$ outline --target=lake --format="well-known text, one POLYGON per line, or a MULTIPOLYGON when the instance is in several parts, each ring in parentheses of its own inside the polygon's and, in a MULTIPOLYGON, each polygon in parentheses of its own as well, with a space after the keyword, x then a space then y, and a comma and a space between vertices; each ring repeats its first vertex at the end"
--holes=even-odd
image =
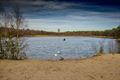
POLYGON ((28 45, 27 52, 26 50, 28 58, 37 59, 60 59, 58 58, 63 57, 65 59, 77 59, 82 58, 91 57, 99 52, 101 47, 102 47, 104 53, 107 54, 111 52, 114 53, 119 52, 119 46, 120 48, 118 41, 115 39, 102 38, 88 37, 59 37, 49 36, 51 37, 27 37, 27 40, 26 41, 28 45))

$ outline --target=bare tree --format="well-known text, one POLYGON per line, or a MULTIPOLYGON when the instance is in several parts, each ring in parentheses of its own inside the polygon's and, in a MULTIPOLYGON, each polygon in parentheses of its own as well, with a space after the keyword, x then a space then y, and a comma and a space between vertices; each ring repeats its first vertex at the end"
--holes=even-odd
POLYGON ((7 11, 7 13, 4 9, 3 14, 1 14, 2 19, 1 17, 0 22, 1 26, 5 27, 7 29, 3 29, 6 31, 0 31, 0 56, 1 58, 12 59, 25 59, 26 57, 25 50, 24 52, 26 45, 24 42, 25 39, 23 37, 19 36, 20 32, 19 32, 21 28, 24 28, 24 19, 19 7, 18 6, 11 8, 14 10, 12 11, 7 11))
POLYGON ((14 24, 15 25, 11 26, 14 30, 15 28, 15 33, 16 33, 15 37, 13 39, 14 43, 11 44, 15 47, 11 50, 13 54, 12 58, 15 59, 24 59, 26 56, 24 49, 25 49, 26 45, 24 42, 25 39, 23 37, 19 36, 20 32, 19 34, 19 29, 23 28, 24 24, 24 19, 21 11, 20 10, 20 9, 18 6, 14 7, 13 14, 13 18, 14 24), (13 53, 13 51, 14 51, 14 52, 13 53))

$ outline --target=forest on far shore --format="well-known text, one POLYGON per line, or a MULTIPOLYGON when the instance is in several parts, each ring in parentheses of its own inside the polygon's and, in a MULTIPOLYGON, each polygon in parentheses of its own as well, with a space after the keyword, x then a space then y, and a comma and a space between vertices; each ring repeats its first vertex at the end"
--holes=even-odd
POLYGON ((13 36, 15 36, 17 31, 20 37, 21 36, 31 36, 42 35, 46 35, 50 36, 48 35, 53 36, 103 36, 115 38, 120 38, 120 25, 117 27, 112 29, 101 31, 73 31, 59 32, 51 32, 39 30, 24 29, 20 29, 16 31, 16 29, 12 28, 4 27, 0 27, 0 32, 2 32, 6 34, 6 37, 8 35, 9 37, 9 34, 13 34, 13 36))

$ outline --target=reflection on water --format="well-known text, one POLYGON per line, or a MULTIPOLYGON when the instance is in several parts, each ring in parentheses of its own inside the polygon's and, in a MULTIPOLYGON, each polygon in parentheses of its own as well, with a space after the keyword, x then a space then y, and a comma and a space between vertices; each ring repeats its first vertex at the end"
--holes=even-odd
POLYGON ((85 37, 29 37, 27 40, 27 42, 29 46, 27 52, 27 54, 29 58, 40 59, 56 59, 60 57, 64 57, 66 59, 74 59, 81 58, 90 57, 94 55, 100 51, 100 47, 104 48, 103 49, 103 52, 106 53, 112 53, 119 52, 120 48, 120 42, 116 41, 118 40, 113 39, 101 38, 85 37))

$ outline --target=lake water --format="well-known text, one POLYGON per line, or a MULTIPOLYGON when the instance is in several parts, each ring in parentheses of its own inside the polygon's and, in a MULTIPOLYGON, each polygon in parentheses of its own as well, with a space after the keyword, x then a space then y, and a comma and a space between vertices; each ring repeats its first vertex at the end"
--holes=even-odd
POLYGON ((94 55, 99 52, 101 47, 102 47, 105 54, 112 52, 117 52, 119 51, 118 47, 119 49, 119 44, 117 40, 113 39, 103 38, 85 37, 28 37, 26 41, 27 41, 28 46, 27 50, 27 54, 28 58, 37 59, 60 59, 58 58, 63 57, 65 59, 76 59, 90 57, 94 55))

